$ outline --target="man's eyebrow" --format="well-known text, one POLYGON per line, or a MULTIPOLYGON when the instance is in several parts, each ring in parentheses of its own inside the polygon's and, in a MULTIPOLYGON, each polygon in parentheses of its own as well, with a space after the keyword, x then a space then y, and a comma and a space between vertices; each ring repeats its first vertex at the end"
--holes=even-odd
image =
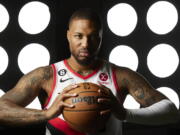
POLYGON ((73 32, 76 34, 81 34, 83 33, 77 32, 73 32))

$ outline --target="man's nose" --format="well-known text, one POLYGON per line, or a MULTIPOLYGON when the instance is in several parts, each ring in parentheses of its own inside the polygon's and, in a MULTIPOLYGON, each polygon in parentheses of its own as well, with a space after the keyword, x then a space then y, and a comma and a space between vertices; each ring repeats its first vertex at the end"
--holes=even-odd
POLYGON ((89 39, 88 38, 84 38, 82 42, 82 46, 85 48, 87 48, 89 44, 89 39))

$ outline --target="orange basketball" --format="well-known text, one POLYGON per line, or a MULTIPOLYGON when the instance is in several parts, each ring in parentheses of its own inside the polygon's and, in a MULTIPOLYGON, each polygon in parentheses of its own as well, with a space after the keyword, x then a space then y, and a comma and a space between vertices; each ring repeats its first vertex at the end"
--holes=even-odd
POLYGON ((79 83, 77 88, 74 88, 74 90, 72 90, 68 93, 76 93, 79 95, 76 97, 74 97, 66 99, 65 102, 70 104, 74 104, 76 106, 73 108, 69 108, 65 107, 63 111, 63 116, 65 120, 69 125, 72 128, 78 131, 83 132, 94 132, 103 128, 110 115, 111 114, 104 115, 100 115, 100 111, 103 110, 109 109, 109 106, 102 104, 98 103, 97 99, 100 97, 107 98, 109 98, 109 93, 108 91, 104 91, 100 93, 98 91, 100 88, 100 86, 96 84, 87 82, 89 83, 79 83))

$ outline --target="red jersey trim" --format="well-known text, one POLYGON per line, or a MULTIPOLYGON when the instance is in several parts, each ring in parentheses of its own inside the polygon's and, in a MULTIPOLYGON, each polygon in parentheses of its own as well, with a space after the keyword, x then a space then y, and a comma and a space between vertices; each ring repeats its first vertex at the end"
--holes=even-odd
POLYGON ((69 125, 63 120, 59 118, 55 118, 55 119, 50 120, 47 122, 57 129, 63 132, 67 135, 86 135, 83 133, 79 133, 81 132, 76 131, 69 127, 69 125))
POLYGON ((120 90, 118 86, 116 76, 115 70, 116 69, 112 68, 112 76, 113 82, 117 91, 119 91, 120 90))
POLYGON ((56 75, 57 71, 56 73, 56 68, 54 64, 51 65, 51 66, 53 70, 53 83, 52 88, 50 94, 50 95, 47 100, 47 101, 44 106, 44 108, 46 108, 51 98, 55 88, 56 84, 56 77, 57 79, 56 75))
POLYGON ((86 76, 83 76, 74 71, 68 64, 66 59, 65 61, 64 59, 64 63, 66 67, 67 67, 69 71, 73 73, 75 75, 82 79, 87 79, 91 77, 97 73, 99 71, 100 67, 98 67, 98 68, 94 70, 95 71, 90 74, 86 76))
POLYGON ((118 85, 117 80, 115 69, 115 68, 112 67, 112 76, 113 82, 115 86, 116 90, 118 94, 118 98, 120 99, 121 103, 123 103, 123 97, 121 91, 120 93, 120 89, 118 85))

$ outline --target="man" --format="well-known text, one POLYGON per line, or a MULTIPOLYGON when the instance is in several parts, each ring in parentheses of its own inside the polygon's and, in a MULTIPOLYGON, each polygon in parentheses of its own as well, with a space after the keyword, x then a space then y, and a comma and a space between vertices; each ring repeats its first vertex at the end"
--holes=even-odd
POLYGON ((99 98, 98 103, 105 104, 112 106, 110 110, 103 110, 99 113, 102 115, 106 115, 107 113, 111 113, 111 117, 106 124, 103 130, 97 131, 96 135, 121 135, 121 124, 123 120, 130 122, 142 124, 151 124, 155 125, 172 123, 177 122, 178 112, 174 104, 166 97, 157 91, 139 74, 127 68, 115 66, 106 61, 96 58, 101 45, 102 35, 102 24, 97 14, 88 9, 83 9, 75 12, 71 17, 69 23, 69 28, 67 32, 67 37, 71 54, 70 58, 51 65, 52 66, 41 67, 23 76, 16 85, 15 87, 8 91, 5 95, 0 98, 0 124, 3 125, 17 126, 47 122, 47 130, 46 134, 58 135, 62 134, 71 135, 79 135, 92 134, 90 133, 80 133, 70 128, 64 120, 63 121, 62 112, 64 107, 73 107, 76 105, 64 103, 64 99, 77 96, 78 93, 68 94, 72 89, 78 87, 78 83, 83 82, 92 82, 101 85, 100 93, 104 90, 108 90, 112 91, 110 100, 99 98), (131 94, 142 107, 141 109, 132 109, 132 110, 123 108, 123 102, 127 94, 127 93, 131 94), (43 110, 28 109, 24 107, 30 103, 37 96, 38 96, 43 107, 43 110))

